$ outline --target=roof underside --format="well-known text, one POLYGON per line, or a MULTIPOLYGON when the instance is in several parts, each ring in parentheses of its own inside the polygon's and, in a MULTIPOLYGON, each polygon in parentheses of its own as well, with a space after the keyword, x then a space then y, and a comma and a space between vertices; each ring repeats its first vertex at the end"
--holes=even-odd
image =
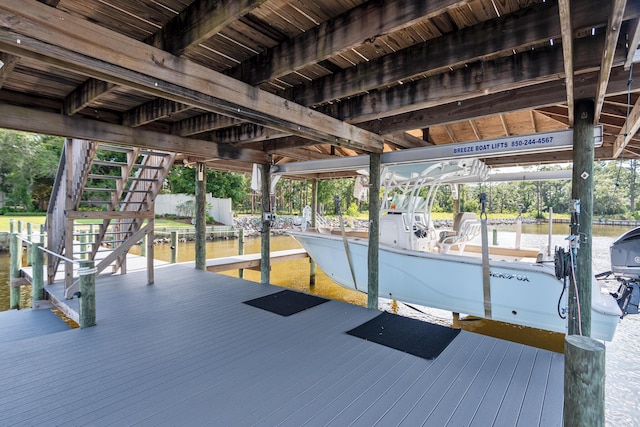
MULTIPOLYGON (((640 156, 640 79, 632 66, 638 45, 640 6, 637 1, 563 0, 438 0, 423 2, 400 0, 378 1, 344 0, 144 0, 0 0, 0 127, 180 152, 185 162, 206 161, 211 168, 249 172, 252 163, 281 163, 454 143, 566 129, 573 124, 573 105, 579 99, 594 99, 596 123, 604 126, 604 144, 595 151, 597 159, 634 158, 640 156)), ((572 160, 570 151, 485 159, 488 165, 547 163, 572 160)))

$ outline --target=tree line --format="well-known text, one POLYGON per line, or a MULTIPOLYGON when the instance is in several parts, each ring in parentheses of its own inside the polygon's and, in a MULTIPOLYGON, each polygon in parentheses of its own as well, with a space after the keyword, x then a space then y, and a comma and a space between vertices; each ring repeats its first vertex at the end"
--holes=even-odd
MULTIPOLYGON (((0 190, 4 195, 3 211, 20 210, 29 212, 46 210, 62 150, 64 138, 6 130, 0 130, 0 190)), ((467 184, 461 186, 459 192, 461 210, 478 212, 479 208, 479 193, 486 193, 488 214, 517 214, 521 208, 524 214, 531 217, 543 216, 550 206, 557 213, 568 213, 571 199, 571 180, 554 180, 535 182, 526 181, 495 183, 467 184)), ((631 218, 640 219, 640 211, 636 210, 637 186, 639 170, 637 159, 602 162, 594 163, 594 216, 631 218)), ((207 170, 207 192, 216 197, 232 199, 234 210, 240 212, 259 211, 259 199, 250 188, 251 176, 244 174, 207 170)), ((318 181, 318 201, 321 212, 334 214, 334 197, 338 196, 342 213, 355 216, 368 210, 368 202, 359 200, 354 196, 355 178, 318 181)), ((311 180, 299 180, 281 179, 276 186, 276 203, 279 213, 301 213, 305 206, 311 205, 311 180)), ((178 166, 172 168, 163 187, 163 192, 195 194, 195 168, 178 166)), ((434 211, 453 212, 453 201, 450 188, 444 184, 438 191, 434 205, 434 211)), ((97 156, 106 160, 123 161, 117 157, 123 153, 103 153, 99 151, 97 156)), ((95 166, 93 173, 106 174, 120 173, 113 168, 95 166)), ((545 166, 540 170, 571 169, 566 166, 545 166)))

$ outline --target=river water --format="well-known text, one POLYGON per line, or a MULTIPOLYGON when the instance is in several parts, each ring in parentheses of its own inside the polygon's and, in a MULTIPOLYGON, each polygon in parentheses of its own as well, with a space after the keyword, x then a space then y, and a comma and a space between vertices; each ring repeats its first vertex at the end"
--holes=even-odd
MULTIPOLYGON (((626 317, 619 325, 613 341, 606 344, 606 426, 640 426, 640 319, 640 315, 626 317)), ((562 352, 564 335, 480 319, 462 319, 455 323, 450 312, 422 307, 408 306, 396 301, 381 299, 380 304, 381 309, 447 326, 460 327, 467 330, 555 351, 562 352)), ((345 289, 335 284, 318 268, 315 287, 309 286, 309 260, 303 259, 273 264, 270 279, 273 284, 359 305, 366 306, 366 295, 345 289)), ((593 272, 597 273, 610 269, 609 247, 615 238, 628 230, 628 228, 608 226, 593 226, 593 272)), ((548 225, 525 225, 521 240, 521 247, 543 248, 548 242, 548 225)), ((238 254, 238 240, 219 240, 207 243, 207 258, 229 256, 238 254)), ((499 226, 498 231, 498 244, 505 247, 514 247, 516 238, 513 226, 499 226)), ((555 224, 553 230, 551 247, 560 246, 567 247, 565 237, 569 231, 567 224, 555 224)), ((295 240, 287 236, 272 237, 271 250, 275 251, 300 247, 295 240)), ((178 244, 178 261, 192 261, 195 257, 195 244, 187 242, 178 244)), ((8 283, 9 261, 7 254, 0 254, 0 283, 8 283)), ((156 245, 155 258, 169 262, 171 255, 169 245, 156 245)), ((260 239, 248 238, 245 243, 245 253, 260 253, 260 239)), ((9 305, 8 286, 0 286, 0 311, 7 310, 9 305)), ((21 295, 21 307, 27 307, 31 304, 29 288, 23 287, 21 295)), ((260 282, 260 271, 245 270, 244 279, 260 282)), ((238 271, 231 271, 223 274, 238 277, 238 271)), ((617 287, 613 282, 610 290, 615 291, 617 287)), ((133 253, 140 248, 134 248, 133 253)))

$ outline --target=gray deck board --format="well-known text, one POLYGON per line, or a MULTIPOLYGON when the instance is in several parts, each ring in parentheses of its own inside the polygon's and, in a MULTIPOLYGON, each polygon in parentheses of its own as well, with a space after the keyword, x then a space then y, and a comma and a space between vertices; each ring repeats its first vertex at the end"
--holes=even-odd
POLYGON ((71 329, 68 325, 50 310, 45 309, 39 310, 24 309, 22 310, 12 310, 0 312, 0 343, 4 343, 20 341, 25 339, 37 337, 53 333, 65 331, 71 329))
POLYGON ((156 285, 146 286, 146 272, 136 272, 121 276, 100 276, 96 288, 97 326, 20 339, 19 344, 0 341, 0 425, 139 425, 143 426, 186 425, 238 426, 253 425, 362 425, 560 425, 562 420, 562 355, 462 331, 436 360, 426 360, 351 336, 345 332, 375 317, 378 312, 333 300, 287 318, 241 303, 248 300, 276 292, 281 289, 196 270, 190 265, 165 265, 156 269, 156 285))

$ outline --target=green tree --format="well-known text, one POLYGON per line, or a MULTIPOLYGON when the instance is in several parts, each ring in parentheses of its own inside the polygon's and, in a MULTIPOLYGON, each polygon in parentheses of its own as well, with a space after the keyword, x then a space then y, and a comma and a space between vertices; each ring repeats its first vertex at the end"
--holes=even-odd
MULTIPOLYGON (((207 179, 206 191, 214 197, 221 198, 231 198, 234 208, 238 208, 242 206, 247 197, 248 186, 247 177, 242 174, 211 170, 207 170, 207 179)), ((167 177, 167 184, 170 192, 174 193, 195 194, 195 183, 196 169, 187 167, 173 167, 167 177)))
POLYGON ((6 200, 5 205, 21 207, 29 211, 33 209, 34 205, 38 207, 43 207, 48 199, 50 191, 48 192, 41 187, 52 184, 58 166, 62 144, 62 138, 5 130, 0 130, 0 149, 2 153, 0 157, 0 190, 6 194, 6 200), (32 199, 34 186, 38 188, 35 199, 32 199))

